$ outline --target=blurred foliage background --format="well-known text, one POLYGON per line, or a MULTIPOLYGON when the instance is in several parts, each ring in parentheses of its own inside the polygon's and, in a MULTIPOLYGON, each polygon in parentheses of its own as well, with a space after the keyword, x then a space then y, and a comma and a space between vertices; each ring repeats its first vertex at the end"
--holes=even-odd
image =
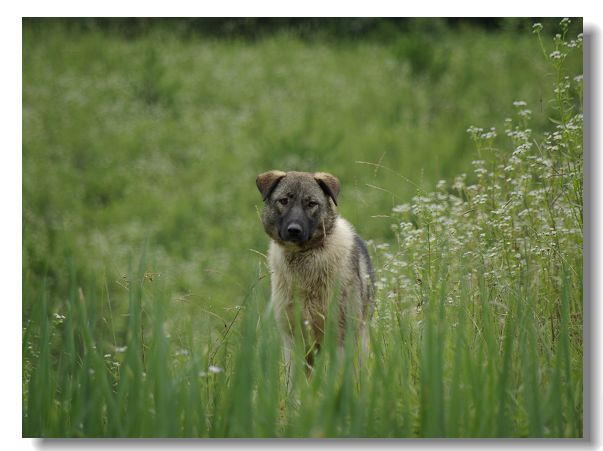
MULTIPOLYGON (((388 214, 393 206, 408 201, 419 186, 431 191, 436 182, 469 171, 474 150, 466 130, 471 125, 502 130, 504 118, 513 115, 513 101, 524 100, 533 111, 548 111, 551 85, 536 39, 528 31, 536 20, 552 33, 557 19, 23 19, 23 273, 24 299, 36 299, 44 278, 50 291, 52 309, 58 312, 67 296, 70 274, 96 284, 109 299, 116 299, 115 310, 125 309, 124 291, 131 260, 137 261, 147 241, 149 276, 161 280, 172 301, 169 316, 192 315, 211 310, 227 317, 259 274, 265 274, 262 256, 268 242, 257 216, 262 202, 254 184, 257 173, 272 169, 332 172, 341 179, 340 213, 351 221, 365 238, 377 243, 393 240, 388 214)), ((574 29, 582 26, 580 19, 572 21, 574 29)))

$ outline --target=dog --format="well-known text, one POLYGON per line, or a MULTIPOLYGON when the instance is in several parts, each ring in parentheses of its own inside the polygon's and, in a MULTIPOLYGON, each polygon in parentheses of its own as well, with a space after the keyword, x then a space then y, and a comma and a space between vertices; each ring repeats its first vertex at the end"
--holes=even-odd
POLYGON ((268 256, 271 278, 271 305, 285 343, 285 360, 288 369, 291 362, 291 350, 296 327, 301 327, 306 345, 305 365, 307 375, 311 372, 314 362, 314 354, 319 351, 325 335, 325 326, 329 311, 337 313, 338 344, 342 347, 346 330, 353 330, 366 347, 366 322, 371 317, 374 307, 374 272, 366 244, 349 222, 337 215, 337 200, 340 189, 340 181, 329 173, 286 172, 273 170, 260 174, 255 180, 265 206, 260 217, 265 231, 271 239, 268 256), (338 306, 329 306, 329 302, 337 302, 338 306))

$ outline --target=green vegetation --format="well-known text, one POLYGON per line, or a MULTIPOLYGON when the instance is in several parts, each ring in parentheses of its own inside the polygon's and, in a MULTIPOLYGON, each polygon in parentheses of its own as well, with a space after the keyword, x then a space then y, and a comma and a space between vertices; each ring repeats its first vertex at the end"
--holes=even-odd
POLYGON ((164 27, 130 39, 98 30, 77 31, 61 23, 25 21, 23 34, 23 435, 51 437, 340 437, 582 437, 582 41, 564 20, 553 42, 538 33, 466 29, 396 34, 390 41, 307 40, 282 32, 252 42, 172 35, 164 27), (351 340, 341 356, 330 333, 309 380, 299 365, 287 388, 276 326, 266 310, 270 287, 264 252, 268 242, 256 214, 262 203, 254 183, 255 175, 267 169, 325 170, 342 179, 341 211, 369 241, 378 279, 378 303, 370 328, 370 354, 360 366, 351 340))

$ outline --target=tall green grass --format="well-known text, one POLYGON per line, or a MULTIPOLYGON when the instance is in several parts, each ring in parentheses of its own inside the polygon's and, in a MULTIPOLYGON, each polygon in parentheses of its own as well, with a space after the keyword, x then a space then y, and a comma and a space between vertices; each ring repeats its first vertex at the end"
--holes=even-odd
MULTIPOLYGON (((582 362, 582 204, 582 75, 568 72, 570 58, 581 50, 582 39, 567 35, 568 21, 561 21, 561 32, 552 44, 540 41, 553 83, 552 98, 543 111, 515 98, 516 114, 505 122, 504 133, 471 125, 468 135, 475 145, 474 173, 438 183, 435 192, 414 184, 415 195, 408 204, 395 204, 388 217, 392 241, 370 241, 378 282, 377 308, 370 324, 369 355, 361 359, 353 340, 347 339, 342 353, 338 348, 335 327, 328 322, 324 345, 318 354, 312 376, 307 378, 302 364, 294 365, 290 378, 285 375, 277 326, 268 308, 269 280, 265 259, 257 255, 255 278, 227 303, 229 311, 191 302, 191 298, 174 291, 172 283, 158 274, 162 256, 153 255, 153 241, 130 264, 130 269, 119 280, 119 290, 108 289, 107 275, 88 276, 75 259, 67 265, 65 298, 54 302, 57 291, 24 276, 23 367, 23 436, 33 437, 582 437, 583 431, 582 362), (550 112, 550 122, 539 131, 530 128, 530 120, 541 121, 550 112), (189 314, 170 317, 173 303, 187 306, 189 314)), ((393 170, 391 192, 408 190, 407 177, 393 170)), ((387 171, 378 164, 369 170, 387 171)))

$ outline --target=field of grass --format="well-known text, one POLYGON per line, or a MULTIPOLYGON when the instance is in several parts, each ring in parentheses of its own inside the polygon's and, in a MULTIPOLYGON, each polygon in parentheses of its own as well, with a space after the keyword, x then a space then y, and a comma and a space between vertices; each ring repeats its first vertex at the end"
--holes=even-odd
POLYGON ((402 34, 388 41, 306 40, 284 32, 254 41, 179 36, 162 28, 131 38, 98 30, 79 31, 57 24, 23 21, 23 436, 41 437, 582 437, 582 53, 579 20, 560 23, 558 38, 542 33, 439 28, 402 34), (340 358, 330 332, 310 380, 299 367, 287 387, 275 321, 266 311, 270 289, 265 254, 267 240, 257 215, 262 203, 254 184, 256 174, 271 169, 321 170, 336 174, 343 184, 339 210, 369 242, 378 280, 377 308, 370 326, 370 356, 359 366, 353 341, 340 358))

